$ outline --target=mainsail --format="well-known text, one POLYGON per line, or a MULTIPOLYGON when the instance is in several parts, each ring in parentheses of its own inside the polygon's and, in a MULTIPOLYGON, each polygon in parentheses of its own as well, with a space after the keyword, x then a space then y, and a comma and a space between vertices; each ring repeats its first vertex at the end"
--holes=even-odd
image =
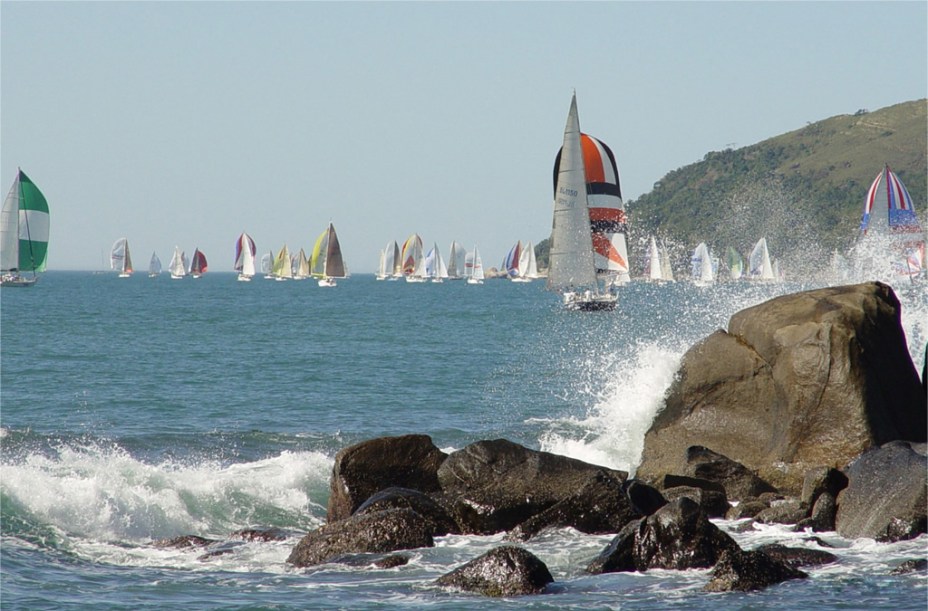
POLYGON ((47 202, 43 194, 22 170, 18 170, 15 179, 0 211, 0 270, 5 274, 13 274, 4 278, 4 283, 12 282, 13 276, 21 272, 28 271, 34 273, 46 271, 49 233, 49 212, 47 202))
POLYGON ((116 240, 113 245, 111 252, 111 269, 119 272, 120 277, 128 277, 134 272, 127 238, 123 237, 116 240))
POLYGON ((749 279, 769 281, 775 279, 767 245, 766 237, 762 237, 755 245, 749 257, 749 279))
POLYGON ((317 239, 310 260, 311 276, 322 279, 341 278, 346 277, 346 271, 339 242, 333 224, 329 223, 327 227, 317 239))

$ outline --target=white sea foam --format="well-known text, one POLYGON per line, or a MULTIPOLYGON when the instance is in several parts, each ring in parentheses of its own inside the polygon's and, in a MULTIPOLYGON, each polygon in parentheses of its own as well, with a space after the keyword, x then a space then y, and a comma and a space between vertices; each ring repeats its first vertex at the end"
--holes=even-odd
POLYGON ((321 505, 333 459, 316 452, 283 452, 278 456, 247 463, 224 465, 209 462, 187 465, 172 463, 146 464, 119 447, 89 444, 84 446, 64 445, 52 456, 35 453, 15 463, 3 465, 2 489, 4 497, 19 506, 39 524, 59 529, 71 536, 102 542, 134 543, 189 534, 211 537, 222 537, 237 529, 262 525, 262 521, 273 519, 274 524, 307 529, 318 525, 325 510, 321 505))

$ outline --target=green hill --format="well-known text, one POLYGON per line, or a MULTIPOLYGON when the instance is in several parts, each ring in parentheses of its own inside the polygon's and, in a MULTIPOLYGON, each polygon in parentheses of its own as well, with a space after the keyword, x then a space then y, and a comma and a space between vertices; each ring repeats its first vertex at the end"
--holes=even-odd
MULTIPOLYGON (((671 171, 655 185, 652 191, 626 204, 630 222, 629 248, 634 275, 641 270, 644 243, 651 234, 666 239, 680 267, 694 246, 704 240, 720 255, 729 244, 745 253, 762 236, 766 236, 772 252, 794 269, 804 261, 847 247, 856 238, 866 190, 886 162, 907 186, 924 227, 926 223, 926 195, 928 191, 928 100, 921 99, 870 112, 863 109, 852 115, 839 115, 747 147, 709 152, 702 161, 671 171)), ((540 243, 540 254, 547 254, 547 243, 540 243)))

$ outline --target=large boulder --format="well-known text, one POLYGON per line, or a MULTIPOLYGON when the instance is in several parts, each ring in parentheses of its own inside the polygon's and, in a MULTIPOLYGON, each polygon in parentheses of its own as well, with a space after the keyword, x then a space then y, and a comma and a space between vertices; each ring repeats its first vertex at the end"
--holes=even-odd
POLYGON ((450 514, 430 496, 416 490, 398 487, 390 487, 376 493, 368 499, 357 509, 353 515, 372 513, 389 509, 406 508, 411 509, 424 518, 431 528, 432 536, 441 536, 458 533, 458 528, 450 514))
POLYGON ((530 552, 519 547, 511 546, 500 546, 440 577, 435 583, 439 586, 496 597, 505 597, 541 593, 549 583, 553 582, 553 578, 545 564, 530 552))
POLYGON ((549 508, 587 486, 592 479, 601 475, 623 483, 628 473, 605 468, 567 457, 530 449, 504 439, 475 442, 451 454, 441 465, 437 474, 445 504, 464 534, 490 534, 508 530, 549 508))
POLYGON ((740 550, 736 542, 728 535, 712 524, 696 502, 686 497, 681 497, 663 507, 651 516, 629 523, 587 567, 587 572, 595 574, 610 572, 641 571, 654 568, 671 569, 707 568, 713 566, 725 550, 740 550))
POLYGON ((782 562, 760 551, 743 551, 739 549, 726 551, 712 570, 709 583, 703 589, 708 592, 749 591, 759 590, 790 579, 807 578, 807 574, 782 562))
POLYGON ((364 553, 380 553, 434 546, 430 524, 421 516, 410 509, 403 508, 356 515, 348 519, 330 523, 305 535, 290 553, 287 562, 298 567, 304 567, 328 562, 342 555, 364 553))
POLYGON ((818 466, 842 467, 868 448, 897 439, 920 441, 926 440, 926 398, 910 356, 901 324, 899 302, 889 285, 875 282, 815 290, 780 297, 734 314, 729 321, 728 331, 719 330, 692 347, 683 357, 679 373, 646 437, 637 476, 655 482, 664 474, 677 472, 686 448, 696 445, 708 447, 745 465, 779 490, 798 496, 806 470, 818 466))
POLYGON ((847 468, 848 485, 837 497, 836 531, 841 535, 850 538, 866 537, 884 541, 892 541, 912 538, 926 531, 926 475, 928 471, 925 444, 914 444, 906 442, 891 442, 879 448, 874 448, 865 453, 847 468))
POLYGON ((721 454, 703 446, 691 446, 685 451, 683 469, 686 474, 695 478, 702 479, 717 483, 724 489, 727 498, 739 500, 756 497, 768 492, 776 492, 772 486, 743 465, 721 454))
POLYGON ((437 471, 447 455, 434 445, 429 436, 420 434, 371 439, 340 450, 336 455, 330 486, 330 493, 327 510, 327 521, 332 522, 348 518, 357 508, 374 494, 389 487, 404 487, 427 493, 439 491, 437 471))

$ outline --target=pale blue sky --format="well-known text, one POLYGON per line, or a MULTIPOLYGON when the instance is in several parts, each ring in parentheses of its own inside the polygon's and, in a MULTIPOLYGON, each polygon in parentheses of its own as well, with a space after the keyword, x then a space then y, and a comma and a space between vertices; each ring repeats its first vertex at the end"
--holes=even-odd
POLYGON ((329 220, 335 223, 349 267, 356 272, 373 272, 380 248, 415 232, 447 253, 451 239, 480 247, 486 267, 498 265, 513 242, 546 238, 551 224, 551 173, 573 89, 577 91, 581 128, 610 145, 617 157, 626 201, 643 195, 667 172, 701 159, 707 151, 745 146, 834 115, 878 108, 928 96, 928 2, 793 2, 401 3, 251 2, 44 3, 3 1, 0 5, 0 173, 4 195, 20 165, 50 200, 51 220, 50 269, 98 269, 115 238, 128 236, 137 267, 143 268, 154 249, 166 263, 176 243, 190 253, 199 245, 216 271, 231 270, 234 238, 245 229, 261 250, 310 248, 329 220))

